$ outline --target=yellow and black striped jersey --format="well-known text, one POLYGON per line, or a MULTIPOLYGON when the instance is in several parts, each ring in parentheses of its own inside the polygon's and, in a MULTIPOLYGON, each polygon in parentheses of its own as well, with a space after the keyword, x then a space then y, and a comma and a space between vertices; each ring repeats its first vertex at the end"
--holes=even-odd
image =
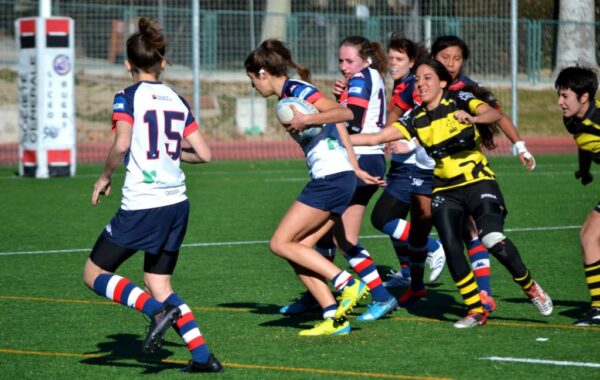
POLYGON ((572 134, 579 148, 584 151, 592 152, 595 156, 600 154, 600 100, 593 100, 595 101, 590 103, 590 107, 582 120, 575 117, 563 118, 565 126, 568 132, 572 134))
POLYGON ((472 93, 463 91, 445 91, 439 105, 433 110, 429 111, 422 105, 407 113, 397 122, 392 124, 404 134, 406 138, 416 137, 429 155, 435 160, 433 193, 462 186, 484 180, 495 180, 495 175, 489 166, 487 159, 481 150, 481 137, 475 125, 460 123, 454 116, 457 111, 464 110, 474 115, 477 108, 485 102, 475 97, 472 93))

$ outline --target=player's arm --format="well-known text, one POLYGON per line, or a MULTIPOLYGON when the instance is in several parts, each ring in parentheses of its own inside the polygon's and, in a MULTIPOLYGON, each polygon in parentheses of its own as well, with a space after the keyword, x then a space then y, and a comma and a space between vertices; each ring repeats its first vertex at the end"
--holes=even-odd
POLYGON ((400 130, 396 128, 391 125, 388 125, 377 133, 368 133, 354 134, 349 136, 351 141, 353 145, 360 146, 372 146, 394 141, 405 138, 400 130))
POLYGON ((486 103, 482 102, 475 108, 475 115, 471 115, 470 113, 464 110, 460 110, 455 113, 454 116, 458 121, 462 123, 475 124, 491 124, 495 123, 499 121, 501 117, 500 113, 494 108, 486 103))
POLYGON ((504 134, 513 144, 514 149, 518 156, 520 161, 525 168, 530 171, 534 169, 536 165, 535 159, 532 155, 527 149, 524 142, 521 137, 517 129, 509 118, 500 110, 501 118, 497 124, 504 134))
POLYGON ((578 149, 578 157, 579 169, 575 173, 575 177, 580 180, 583 185, 586 185, 593 181, 593 177, 590 171, 592 162, 593 154, 592 152, 581 150, 583 149, 578 149))
POLYGON ((303 129, 308 125, 318 125, 330 123, 337 123, 347 121, 353 119, 353 114, 351 110, 330 99, 322 97, 312 104, 320 112, 315 114, 302 114, 297 109, 292 106, 290 106, 294 114, 294 116, 286 129, 289 131, 299 131, 303 129))
POLYGON ((181 161, 189 163, 209 163, 212 157, 212 153, 210 149, 203 136, 197 128, 196 130, 186 136, 184 142, 182 146, 181 161))
POLYGON ((111 190, 111 176, 117 168, 122 162, 131 145, 133 126, 127 121, 118 120, 115 124, 115 137, 106 159, 104 169, 94 186, 92 197, 92 205, 99 204, 99 195, 109 195, 111 190))
POLYGON ((356 176, 364 182, 368 184, 376 185, 381 186, 385 186, 385 181, 379 177, 372 176, 367 172, 363 170, 359 167, 358 161, 354 152, 352 143, 349 135, 344 124, 342 123, 337 123, 336 127, 340 136, 341 141, 346 150, 348 158, 356 174, 356 176))

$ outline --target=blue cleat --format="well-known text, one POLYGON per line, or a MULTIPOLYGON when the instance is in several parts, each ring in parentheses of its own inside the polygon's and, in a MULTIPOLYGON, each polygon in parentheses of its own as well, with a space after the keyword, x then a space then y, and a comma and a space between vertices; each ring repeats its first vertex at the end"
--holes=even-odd
POLYGON ((368 306, 368 310, 357 318, 358 321, 373 321, 378 319, 385 315, 390 313, 394 310, 399 306, 397 299, 394 297, 390 297, 390 299, 386 301, 382 302, 373 302, 368 306))
POLYGON ((290 316, 295 315, 299 315, 318 308, 319 304, 309 292, 305 292, 304 294, 297 299, 291 303, 282 307, 279 311, 281 314, 290 316))

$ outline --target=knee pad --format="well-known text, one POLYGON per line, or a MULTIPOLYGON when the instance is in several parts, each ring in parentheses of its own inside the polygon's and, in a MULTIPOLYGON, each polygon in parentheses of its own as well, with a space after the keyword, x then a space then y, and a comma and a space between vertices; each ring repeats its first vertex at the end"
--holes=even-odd
POLYGON ((501 232, 490 232, 483 236, 481 239, 482 244, 491 252, 497 245, 505 240, 505 235, 501 232))

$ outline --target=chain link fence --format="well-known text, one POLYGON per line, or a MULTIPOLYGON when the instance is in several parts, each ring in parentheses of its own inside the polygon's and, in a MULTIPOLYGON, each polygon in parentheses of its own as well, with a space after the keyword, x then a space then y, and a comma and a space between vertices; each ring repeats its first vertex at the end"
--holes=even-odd
MULTIPOLYGON (((469 44, 471 55, 463 71, 493 91, 506 113, 510 115, 511 96, 510 1, 491 1, 343 0, 291 1, 289 12, 267 12, 268 1, 200 1, 200 113, 197 117, 218 158, 298 158, 302 154, 276 121, 273 111, 275 100, 258 98, 251 87, 243 69, 243 62, 248 53, 270 33, 286 40, 296 61, 310 68, 316 85, 330 96, 333 80, 338 76, 337 59, 338 44, 345 36, 358 34, 384 44, 392 31, 427 45, 440 34, 457 34, 469 44)), ((192 2, 188 0, 117 1, 53 0, 52 15, 72 17, 75 21, 76 55, 76 102, 79 161, 102 162, 111 139, 110 122, 112 99, 115 92, 129 85, 131 80, 123 65, 125 39, 136 30, 137 17, 153 17, 160 21, 168 40, 167 58, 171 64, 162 78, 191 102, 194 92, 192 86, 192 2)), ((18 140, 16 100, 16 50, 14 21, 19 18, 37 16, 39 2, 30 0, 0 0, 0 146, 0 163, 13 163, 17 161, 16 146, 18 140)), ((549 20, 519 20, 518 67, 520 84, 551 84, 557 23, 549 20)))

